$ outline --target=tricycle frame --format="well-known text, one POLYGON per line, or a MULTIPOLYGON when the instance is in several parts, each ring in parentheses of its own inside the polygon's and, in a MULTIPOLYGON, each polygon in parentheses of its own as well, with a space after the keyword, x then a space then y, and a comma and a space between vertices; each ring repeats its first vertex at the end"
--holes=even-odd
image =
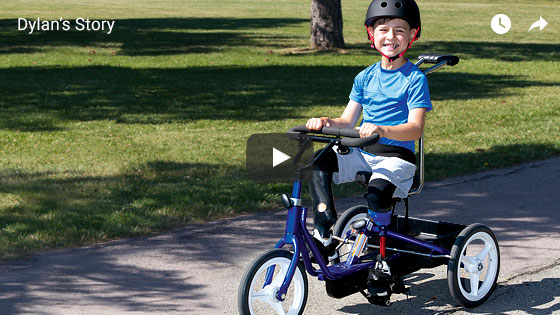
MULTIPOLYGON (((371 257, 375 257, 378 253, 372 253, 359 257, 356 262, 349 266, 342 262, 329 266, 322 257, 318 248, 313 240, 313 236, 309 233, 306 227, 307 208, 298 205, 294 205, 288 209, 285 234, 276 244, 274 248, 281 248, 289 244, 293 245, 294 254, 285 279, 275 297, 282 302, 284 298, 300 259, 302 259, 306 270, 310 275, 316 277, 320 280, 338 280, 350 276, 355 273, 363 270, 367 270, 374 267, 377 262, 371 257), (310 259, 308 248, 316 259, 319 266, 318 270, 314 268, 310 259)), ((435 265, 447 264, 450 258, 450 247, 444 247, 395 231, 390 228, 386 230, 387 239, 399 241, 429 251, 428 253, 417 251, 387 247, 387 251, 396 253, 386 257, 389 263, 401 257, 401 253, 421 256, 440 260, 435 265)), ((408 224, 415 224, 419 222, 428 222, 432 224, 450 226, 454 227, 453 231, 445 237, 454 237, 466 226, 442 222, 437 222, 413 218, 406 218, 399 216, 394 216, 396 225, 403 220, 409 220, 408 224)), ((302 181, 300 175, 294 182, 291 200, 294 204, 301 204, 301 197, 302 181)), ((378 249, 378 245, 368 244, 368 247, 378 249)), ((337 238, 343 242, 353 242, 347 239, 337 238)), ((270 279, 266 279, 265 285, 270 284, 270 279)), ((272 274, 273 269, 267 273, 272 274)))

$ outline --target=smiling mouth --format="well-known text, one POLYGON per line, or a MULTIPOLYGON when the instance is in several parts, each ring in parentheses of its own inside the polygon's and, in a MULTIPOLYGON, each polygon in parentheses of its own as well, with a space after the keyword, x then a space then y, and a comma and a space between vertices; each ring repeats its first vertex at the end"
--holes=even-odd
POLYGON ((385 47, 389 49, 396 49, 400 46, 397 44, 384 44, 383 47, 385 47))

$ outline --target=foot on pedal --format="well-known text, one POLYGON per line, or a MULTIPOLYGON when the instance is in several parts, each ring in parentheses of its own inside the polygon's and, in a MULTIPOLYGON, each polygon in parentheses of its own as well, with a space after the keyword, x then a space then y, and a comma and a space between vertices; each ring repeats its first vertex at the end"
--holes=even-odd
POLYGON ((390 296, 391 292, 391 289, 389 283, 385 280, 371 280, 369 281, 368 282, 368 292, 370 296, 375 297, 386 297, 390 296))
POLYGON ((371 269, 369 273, 368 280, 376 280, 374 281, 382 280, 386 280, 387 283, 390 283, 392 279, 392 276, 390 268, 388 265, 387 261, 379 254, 377 257, 377 261, 375 267, 371 269))
MULTIPOLYGON (((319 250, 324 260, 327 264, 334 259, 338 258, 338 253, 336 250, 339 242, 333 239, 331 233, 328 239, 324 239, 316 229, 313 234, 313 238, 317 247, 319 250)), ((312 263, 317 263, 317 261, 310 250, 310 256, 312 263)))
POLYGON ((390 302, 389 300, 392 293, 393 292, 391 287, 392 279, 391 272, 389 267, 386 261, 379 255, 377 258, 377 262, 375 267, 370 270, 368 277, 368 301, 373 304, 389 306, 390 302))

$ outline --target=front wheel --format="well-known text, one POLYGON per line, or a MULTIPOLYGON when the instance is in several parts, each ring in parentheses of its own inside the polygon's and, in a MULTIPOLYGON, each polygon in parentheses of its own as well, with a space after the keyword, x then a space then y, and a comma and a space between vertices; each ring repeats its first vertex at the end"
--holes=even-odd
POLYGON ((252 263, 242 279, 238 294, 238 306, 240 314, 303 314, 308 294, 308 286, 307 277, 305 270, 301 261, 299 262, 288 290, 284 301, 280 301, 276 298, 276 294, 280 288, 287 274, 293 255, 291 252, 280 249, 275 249, 265 253, 259 257, 252 263))
POLYGON ((498 243, 494 234, 487 226, 476 223, 468 226, 459 234, 451 250, 451 258, 448 265, 448 284, 450 292, 456 301, 466 307, 475 307, 480 305, 485 302, 496 288, 500 265, 500 259, 498 243))
MULTIPOLYGON (((350 208, 344 212, 342 216, 338 219, 333 230, 333 235, 337 236, 343 239, 345 238, 348 231, 352 230, 352 223, 358 220, 362 220, 366 218, 368 210, 367 206, 359 205, 350 208)), ((334 262, 346 261, 348 254, 352 248, 352 244, 345 244, 339 248, 338 253, 338 261, 334 262)))

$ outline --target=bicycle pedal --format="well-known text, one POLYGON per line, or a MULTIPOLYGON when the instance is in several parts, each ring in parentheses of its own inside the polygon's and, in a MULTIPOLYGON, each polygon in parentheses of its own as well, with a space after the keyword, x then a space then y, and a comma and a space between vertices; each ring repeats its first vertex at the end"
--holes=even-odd
POLYGON ((382 297, 374 296, 368 293, 366 293, 362 290, 358 291, 367 299, 370 304, 371 304, 389 307, 392 304, 390 300, 390 296, 391 295, 382 297))
POLYGON ((389 298, 383 297, 371 296, 367 297, 368 302, 371 304, 388 307, 392 305, 392 304, 389 298))
POLYGON ((406 287, 404 283, 396 283, 391 286, 391 289, 393 293, 402 294, 407 294, 407 296, 409 292, 409 288, 406 287))

